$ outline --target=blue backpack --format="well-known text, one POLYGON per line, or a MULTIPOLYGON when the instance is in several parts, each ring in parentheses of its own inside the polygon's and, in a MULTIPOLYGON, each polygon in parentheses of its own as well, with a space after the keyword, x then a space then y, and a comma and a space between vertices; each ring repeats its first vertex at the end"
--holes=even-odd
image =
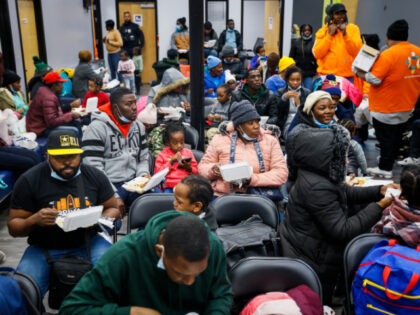
POLYGON ((355 310, 355 314, 420 314, 420 245, 417 250, 404 246, 398 245, 396 240, 383 240, 374 246, 362 261, 357 271, 352 287, 355 310))

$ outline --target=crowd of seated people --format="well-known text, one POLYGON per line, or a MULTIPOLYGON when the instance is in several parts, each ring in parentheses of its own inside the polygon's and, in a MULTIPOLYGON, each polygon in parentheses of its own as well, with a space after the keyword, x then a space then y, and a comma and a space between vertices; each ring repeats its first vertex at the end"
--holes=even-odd
MULTIPOLYGON (((229 314, 233 294, 227 269, 225 250, 214 232, 218 228, 212 203, 225 194, 255 194, 270 198, 283 212, 279 232, 282 256, 303 260, 314 270, 322 285, 322 303, 330 306, 342 272, 343 252, 347 243, 358 235, 372 231, 403 239, 408 246, 416 247, 420 238, 419 171, 419 119, 412 115, 420 93, 420 69, 407 67, 405 62, 411 51, 420 56, 420 48, 408 42, 408 24, 404 19, 392 23, 387 30, 387 49, 383 51, 369 73, 350 67, 362 45, 359 28, 348 21, 344 4, 328 6, 326 24, 313 35, 311 25, 302 24, 300 37, 293 40, 289 56, 280 56, 259 45, 248 69, 241 58, 242 38, 231 19, 219 37, 208 21, 203 27, 207 44, 202 48, 205 57, 203 98, 208 109, 203 119, 206 131, 206 148, 199 159, 188 140, 186 129, 190 122, 190 79, 183 74, 181 67, 190 57, 189 33, 185 18, 178 18, 167 57, 152 66, 159 75, 158 83, 150 88, 145 106, 139 109, 135 77, 139 73, 130 57, 133 51, 120 50, 123 44, 104 39, 107 46, 120 60, 110 67, 114 77, 119 74, 126 83, 109 94, 101 91, 103 73, 97 73, 89 66, 92 56, 88 50, 79 52, 80 62, 72 77, 74 98, 66 109, 60 96, 66 79, 45 64, 38 64, 31 86, 30 103, 20 89, 20 76, 9 70, 1 71, 0 108, 12 110, 18 118, 26 120, 26 130, 46 139, 47 159, 41 163, 30 153, 21 153, 9 144, 1 142, 0 157, 20 155, 19 166, 0 165, 1 169, 13 169, 19 177, 12 193, 8 226, 11 236, 28 237, 28 245, 17 269, 33 277, 44 295, 48 291, 50 267, 44 258, 43 248, 55 259, 72 253, 90 259, 93 267, 80 281, 61 305, 62 314, 84 313, 177 314, 229 314), (169 193, 174 195, 174 209, 154 216, 143 230, 127 235, 113 245, 94 228, 83 228, 66 233, 56 225, 56 219, 65 210, 102 205, 102 216, 110 217, 118 230, 122 220, 140 194, 127 190, 124 184, 138 177, 148 178, 167 168, 164 182, 147 193, 153 195, 169 193), (368 102, 380 151, 378 167, 367 168, 364 143, 358 135, 362 125, 354 117, 362 102, 368 102), (401 146, 402 134, 412 129, 410 156, 402 161, 406 166, 401 175, 400 185, 393 183, 368 187, 352 187, 346 180, 369 174, 384 179, 393 179, 392 171, 401 146), (252 170, 249 178, 233 182, 225 181, 221 166, 246 161, 252 170), (86 105, 90 97, 98 97, 98 108, 86 119, 71 108, 86 105), (387 197, 386 193, 389 188, 401 189, 401 197, 387 197), (85 237, 89 233, 91 255, 86 256, 85 237), (403 228, 395 220, 396 216, 408 222, 403 228), (170 107, 177 109, 177 115, 167 111, 170 107), (268 197, 267 188, 275 194, 268 197)), ((112 36, 119 37, 112 25, 107 21, 112 36)))

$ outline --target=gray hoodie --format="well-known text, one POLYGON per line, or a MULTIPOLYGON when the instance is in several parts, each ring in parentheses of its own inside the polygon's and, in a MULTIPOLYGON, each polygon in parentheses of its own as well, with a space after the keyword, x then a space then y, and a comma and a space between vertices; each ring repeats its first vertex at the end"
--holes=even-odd
POLYGON ((127 139, 107 114, 107 113, 100 111, 92 113, 92 121, 83 135, 82 145, 84 152, 84 157, 83 162, 104 171, 107 176, 112 183, 116 183, 125 182, 142 175, 149 174, 148 155, 147 141, 143 124, 137 120, 133 121, 129 129, 127 139))
POLYGON ((188 85, 190 82, 190 78, 185 78, 181 72, 174 68, 169 68, 163 74, 161 83, 151 88, 148 97, 147 104, 154 103, 158 107, 167 107, 171 106, 176 107, 182 107, 181 102, 189 102, 189 91, 187 94, 181 93, 179 94, 175 93, 171 93, 172 91, 180 86, 188 85))

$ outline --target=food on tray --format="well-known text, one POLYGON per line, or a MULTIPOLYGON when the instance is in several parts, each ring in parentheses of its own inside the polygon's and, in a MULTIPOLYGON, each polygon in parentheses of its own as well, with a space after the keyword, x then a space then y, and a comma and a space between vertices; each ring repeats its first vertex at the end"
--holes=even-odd
POLYGON ((139 177, 125 184, 126 186, 125 188, 130 191, 142 192, 149 180, 149 178, 141 177, 139 177))
POLYGON ((346 180, 346 184, 350 186, 363 186, 366 182, 366 178, 362 177, 355 177, 353 178, 349 178, 346 180))

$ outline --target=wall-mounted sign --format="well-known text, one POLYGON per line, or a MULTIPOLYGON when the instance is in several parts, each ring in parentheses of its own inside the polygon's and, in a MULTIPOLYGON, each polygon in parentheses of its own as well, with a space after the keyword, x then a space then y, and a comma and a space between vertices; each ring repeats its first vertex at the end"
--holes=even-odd
POLYGON ((140 14, 134 14, 134 20, 133 22, 137 24, 141 27, 143 26, 143 16, 140 14))
POLYGON ((140 7, 144 9, 150 8, 154 8, 155 6, 155 4, 153 3, 147 3, 145 4, 141 4, 140 7))

